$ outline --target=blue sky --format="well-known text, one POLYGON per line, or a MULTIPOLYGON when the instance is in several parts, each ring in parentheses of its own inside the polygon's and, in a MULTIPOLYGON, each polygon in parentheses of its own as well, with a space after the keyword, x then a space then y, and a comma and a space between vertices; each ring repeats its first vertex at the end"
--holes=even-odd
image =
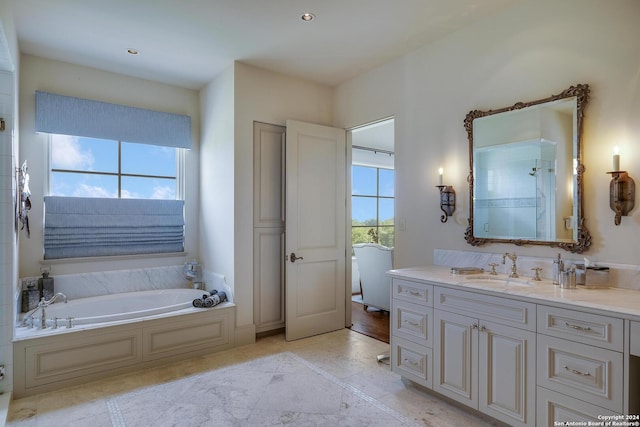
MULTIPOLYGON (((357 166, 352 166, 352 194, 368 196, 376 196, 376 168, 357 166)), ((376 215, 376 199, 371 197, 352 197, 352 219, 362 222, 371 219, 375 219, 376 215)), ((394 197, 394 171, 386 169, 379 169, 379 196, 394 197)), ((394 214, 394 204, 393 199, 379 199, 379 220, 382 221, 393 218, 394 214)))
MULTIPOLYGON (((77 171, 104 172, 118 173, 118 145, 117 141, 61 135, 51 135, 51 168, 77 171)), ((168 176, 176 176, 176 148, 122 142, 122 174, 130 174, 168 176)), ((51 195, 77 197, 117 197, 117 177, 113 176, 81 173, 53 172, 50 183, 51 195)), ((176 179, 128 177, 122 176, 122 198, 133 198, 175 199, 176 179)))

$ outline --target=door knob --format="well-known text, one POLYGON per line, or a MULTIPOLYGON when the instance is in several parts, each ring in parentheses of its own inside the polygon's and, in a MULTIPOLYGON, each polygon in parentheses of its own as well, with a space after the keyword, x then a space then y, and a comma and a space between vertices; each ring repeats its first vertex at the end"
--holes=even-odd
POLYGON ((293 264, 296 260, 302 260, 305 259, 301 256, 302 257, 297 257, 293 251, 290 256, 290 260, 293 264))

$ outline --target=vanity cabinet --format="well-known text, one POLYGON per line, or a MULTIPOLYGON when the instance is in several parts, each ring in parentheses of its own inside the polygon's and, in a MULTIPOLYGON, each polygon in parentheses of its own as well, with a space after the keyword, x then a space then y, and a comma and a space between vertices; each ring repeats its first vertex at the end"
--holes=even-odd
POLYGON ((517 426, 552 426, 567 422, 602 422, 602 417, 609 415, 632 415, 640 413, 640 311, 640 292, 628 290, 563 290, 542 284, 538 287, 510 287, 463 279, 451 275, 448 268, 428 267, 421 269, 393 270, 391 333, 393 371, 440 394, 506 423, 517 426))
POLYGON ((431 388, 433 383, 432 376, 432 351, 433 341, 432 337, 433 311, 433 286, 399 279, 393 279, 392 283, 391 336, 391 370, 402 376, 426 387, 431 388))
POLYGON ((554 307, 538 305, 538 380, 538 418, 552 423, 557 422, 576 421, 576 413, 581 414, 579 420, 599 421, 597 417, 604 414, 623 414, 624 366, 624 323, 622 319, 554 307), (590 410, 583 410, 586 403, 590 410))
POLYGON ((632 321, 630 324, 630 355, 640 357, 640 322, 632 321))
POLYGON ((536 333, 530 329, 535 329, 535 305, 518 301, 444 288, 435 287, 434 324, 434 390, 444 395, 511 425, 535 426, 535 357, 536 333))

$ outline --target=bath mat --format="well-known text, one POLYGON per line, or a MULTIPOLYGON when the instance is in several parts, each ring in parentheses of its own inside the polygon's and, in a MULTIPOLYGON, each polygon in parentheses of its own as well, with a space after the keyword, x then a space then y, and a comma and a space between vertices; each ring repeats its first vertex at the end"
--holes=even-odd
POLYGON ((177 380, 112 397, 107 404, 113 426, 119 427, 156 426, 307 425, 355 425, 414 426, 418 424, 353 386, 342 381, 328 372, 290 352, 285 352, 210 371, 177 380))

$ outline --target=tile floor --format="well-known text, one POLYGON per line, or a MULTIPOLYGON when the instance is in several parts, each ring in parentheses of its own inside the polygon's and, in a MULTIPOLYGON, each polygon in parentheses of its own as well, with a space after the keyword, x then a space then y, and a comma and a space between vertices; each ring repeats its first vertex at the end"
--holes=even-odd
POLYGON ((31 426, 126 427, 151 426, 255 426, 276 425, 329 426, 485 426, 497 424, 479 418, 404 381, 390 371, 389 366, 377 363, 376 355, 388 351, 389 345, 352 331, 346 329, 288 343, 281 334, 262 338, 254 344, 184 361, 39 395, 15 400, 11 403, 7 425, 13 427, 31 426))

